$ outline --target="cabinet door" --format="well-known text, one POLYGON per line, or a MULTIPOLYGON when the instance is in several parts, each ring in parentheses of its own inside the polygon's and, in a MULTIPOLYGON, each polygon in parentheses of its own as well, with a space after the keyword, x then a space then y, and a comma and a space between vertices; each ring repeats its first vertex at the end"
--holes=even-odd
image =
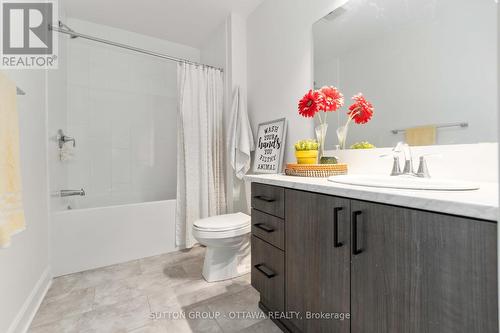
POLYGON ((315 319, 305 320, 306 312, 317 314, 349 313, 349 297, 350 247, 349 200, 318 194, 294 190, 285 190, 285 251, 286 287, 285 306, 287 311, 296 311, 301 313, 303 319, 292 319, 291 323, 302 332, 316 333, 320 332, 337 333, 349 332, 349 320, 325 319, 315 319))
POLYGON ((364 202, 351 201, 353 248, 351 278, 351 333, 386 333, 390 332, 405 333, 445 333, 498 332, 497 315, 497 235, 495 223, 364 202))

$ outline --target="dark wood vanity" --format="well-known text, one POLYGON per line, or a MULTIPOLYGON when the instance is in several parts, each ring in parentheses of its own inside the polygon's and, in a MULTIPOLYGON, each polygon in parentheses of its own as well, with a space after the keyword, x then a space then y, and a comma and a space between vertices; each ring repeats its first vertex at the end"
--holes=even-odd
POLYGON ((253 182, 252 190, 252 284, 260 293, 260 305, 284 331, 292 332, 367 333, 460 333, 481 333, 498 332, 497 255, 497 222, 462 217, 357 200, 257 183, 253 182))

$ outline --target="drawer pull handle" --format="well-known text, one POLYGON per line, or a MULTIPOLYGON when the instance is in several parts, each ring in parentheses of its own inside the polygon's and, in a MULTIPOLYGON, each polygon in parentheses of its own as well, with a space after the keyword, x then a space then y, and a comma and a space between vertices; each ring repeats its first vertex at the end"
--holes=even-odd
POLYGON ((265 196, 263 196, 257 195, 259 196, 254 196, 253 198, 258 200, 270 203, 276 201, 274 198, 269 197, 265 196))
POLYGON ((362 213, 362 211, 354 211, 352 214, 352 251, 353 255, 359 255, 363 250, 358 248, 358 218, 362 213))
POLYGON ((334 222, 333 226, 334 236, 334 246, 335 248, 342 247, 343 245, 343 243, 338 241, 338 224, 339 212, 344 208, 340 207, 335 207, 334 210, 334 222))
POLYGON ((271 233, 275 231, 275 229, 270 226, 267 225, 262 223, 261 223, 254 224, 255 227, 269 233, 271 233))
POLYGON ((267 278, 271 278, 277 275, 276 274, 274 271, 267 267, 263 264, 258 264, 254 266, 257 270, 264 274, 267 278))

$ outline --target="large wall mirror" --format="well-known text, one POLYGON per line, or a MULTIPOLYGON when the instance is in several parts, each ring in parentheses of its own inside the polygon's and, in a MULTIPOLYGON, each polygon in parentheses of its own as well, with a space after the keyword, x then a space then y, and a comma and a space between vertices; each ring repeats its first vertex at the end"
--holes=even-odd
MULTIPOLYGON (((352 124, 349 128, 347 147, 357 142, 367 141, 378 147, 388 147, 405 139, 405 130, 423 126, 436 127, 435 144, 449 144, 491 142, 497 142, 497 96, 498 92, 497 73, 497 2, 492 0, 350 0, 314 24, 314 88, 330 85, 337 86, 344 95, 347 107, 352 96, 360 92, 375 106, 373 119, 365 125, 352 124)), ((332 150, 339 142, 334 130, 347 121, 346 107, 328 115, 329 129, 325 147, 332 150)))

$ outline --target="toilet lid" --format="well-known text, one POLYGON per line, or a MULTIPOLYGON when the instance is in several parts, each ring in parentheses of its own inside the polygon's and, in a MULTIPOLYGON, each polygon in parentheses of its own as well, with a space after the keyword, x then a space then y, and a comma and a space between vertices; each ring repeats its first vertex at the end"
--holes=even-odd
POLYGON ((198 220, 194 222, 194 226, 199 229, 207 230, 220 231, 237 229, 243 227, 250 224, 251 217, 243 213, 239 212, 240 213, 213 216, 208 218, 198 220))

